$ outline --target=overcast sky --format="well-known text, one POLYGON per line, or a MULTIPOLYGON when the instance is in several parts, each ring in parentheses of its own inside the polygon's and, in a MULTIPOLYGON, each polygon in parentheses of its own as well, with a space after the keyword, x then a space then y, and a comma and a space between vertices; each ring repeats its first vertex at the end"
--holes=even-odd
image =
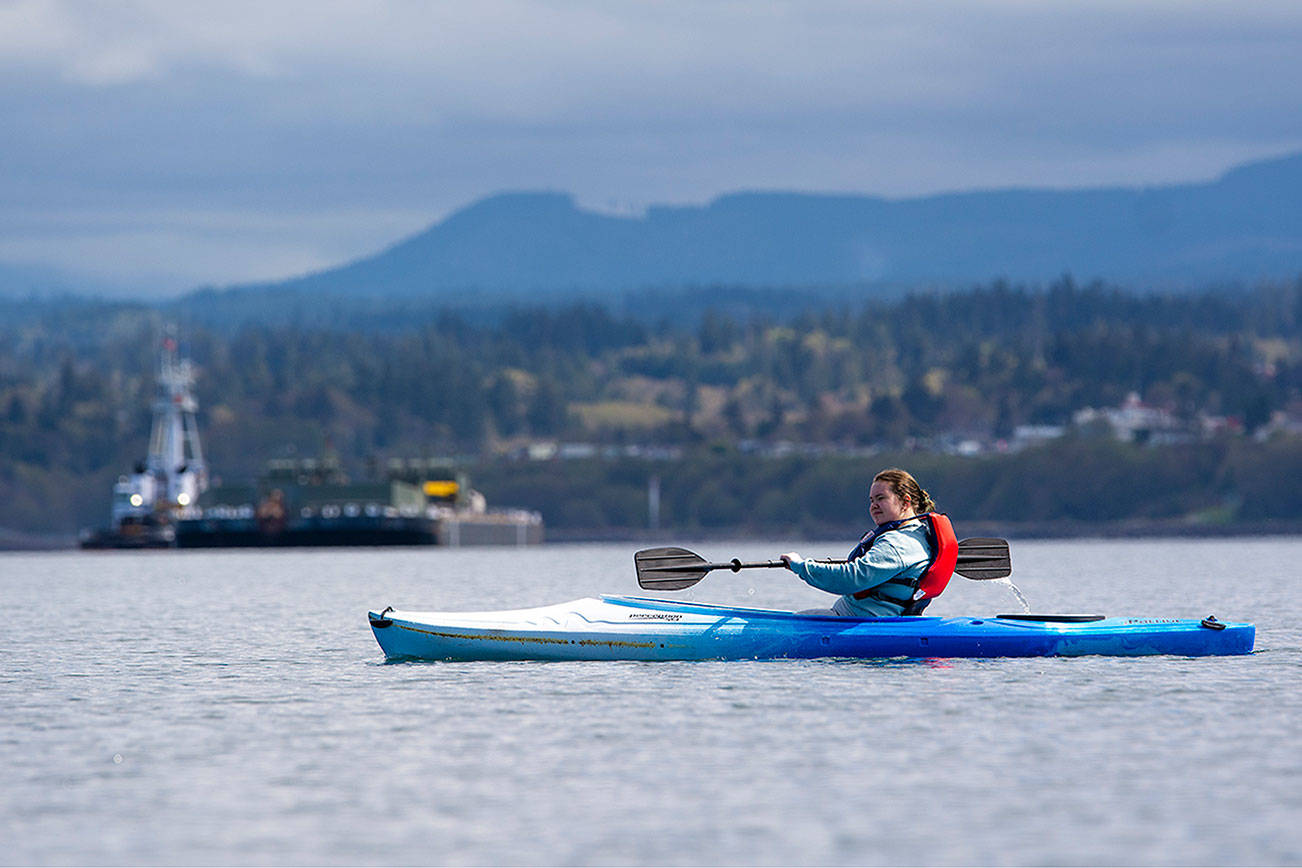
POLYGON ((0 0, 0 262, 50 265, 96 274, 151 293, 300 274, 375 251, 486 195, 507 190, 557 190, 601 210, 635 211, 653 203, 700 203, 738 189, 849 192, 898 197, 1012 186, 1140 185, 1211 179, 1236 163, 1302 150, 1302 2, 1114 2, 710 2, 326 2, 322 0, 51 2, 0 0))

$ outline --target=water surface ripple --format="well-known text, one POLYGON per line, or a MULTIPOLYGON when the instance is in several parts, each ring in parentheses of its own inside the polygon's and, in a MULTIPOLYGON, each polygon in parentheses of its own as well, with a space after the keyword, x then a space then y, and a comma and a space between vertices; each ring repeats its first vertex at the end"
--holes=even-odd
MULTIPOLYGON (((1259 653, 1239 658, 500 664, 384 664, 364 617, 369 608, 492 609, 552 603, 603 592, 636 593, 630 545, 551 546, 535 549, 0 554, 0 592, 6 608, 0 694, 0 860, 6 864, 1201 864, 1302 864, 1302 754, 1296 746, 1302 711, 1302 591, 1294 580, 1302 539, 1014 542, 1015 580, 1035 610, 1256 621, 1259 653)), ((713 575, 677 598, 787 608, 826 605, 828 598, 776 570, 713 575)), ((1022 608, 1005 586, 957 580, 929 613, 988 615, 1022 608)), ((788 549, 836 556, 835 546, 788 541, 687 544, 713 559, 765 559, 788 549)))

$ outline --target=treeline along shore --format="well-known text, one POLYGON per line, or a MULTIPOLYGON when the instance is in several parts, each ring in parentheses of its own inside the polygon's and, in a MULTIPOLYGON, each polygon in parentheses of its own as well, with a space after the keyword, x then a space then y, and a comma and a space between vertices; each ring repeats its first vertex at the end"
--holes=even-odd
POLYGON ((817 539, 854 539, 867 528, 867 487, 875 471, 893 465, 913 471, 964 536, 1047 537, 1080 536, 1209 536, 1302 533, 1302 442, 1281 436, 1262 443, 1228 437, 1205 443, 1161 446, 1136 445, 1095 436, 1070 436, 1012 454, 969 456, 897 451, 855 456, 759 457, 721 448, 700 451, 678 460, 598 459, 480 465, 476 483, 494 500, 518 502, 531 497, 542 512, 553 540, 658 539, 675 532, 700 538, 779 537, 817 539))
POLYGON ((111 483, 145 455, 160 335, 172 323, 196 369, 199 418, 213 474, 230 483, 253 479, 269 459, 332 454, 358 479, 381 473, 390 459, 452 457, 492 502, 541 510, 552 538, 646 533, 652 524, 671 531, 833 534, 858 526, 864 514, 864 489, 873 469, 894 463, 914 470, 956 520, 1068 532, 1085 528, 1294 529, 1302 512, 1302 282, 1181 294, 1139 293, 1066 279, 1042 289, 996 283, 961 292, 922 292, 854 301, 850 293, 812 294, 805 308, 767 306, 768 295, 734 288, 638 295, 636 309, 591 301, 541 307, 455 309, 435 302, 353 306, 335 298, 304 305, 304 315, 263 322, 254 304, 241 320, 183 300, 165 307, 68 299, 0 303, 0 545, 16 536, 70 535, 104 520, 111 483))

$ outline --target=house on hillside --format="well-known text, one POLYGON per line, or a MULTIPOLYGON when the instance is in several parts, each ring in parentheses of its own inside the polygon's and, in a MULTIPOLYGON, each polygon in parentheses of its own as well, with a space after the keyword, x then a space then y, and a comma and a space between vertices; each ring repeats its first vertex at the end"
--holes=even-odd
POLYGON ((1158 445, 1191 442, 1197 438, 1185 423, 1163 408, 1145 404, 1137 393, 1131 392, 1121 406, 1101 409, 1085 408, 1072 415, 1075 426, 1082 428, 1106 424, 1117 439, 1127 442, 1158 445))

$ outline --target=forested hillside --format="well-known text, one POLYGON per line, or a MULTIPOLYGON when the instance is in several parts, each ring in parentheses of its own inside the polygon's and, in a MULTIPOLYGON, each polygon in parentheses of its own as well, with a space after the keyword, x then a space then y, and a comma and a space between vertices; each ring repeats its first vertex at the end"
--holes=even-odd
MULTIPOLYGON (((543 509, 553 526, 645 524, 645 482, 652 471, 689 490, 699 505, 664 519, 713 526, 746 524, 764 496, 809 506, 790 513, 770 507, 772 522, 822 520, 817 503, 841 502, 801 474, 826 474, 842 485, 851 472, 836 461, 876 462, 871 452, 950 452, 962 441, 975 456, 943 455, 935 473, 1010 461, 997 481, 1016 490, 1037 461, 1053 468, 1059 491, 1034 505, 1034 517, 1095 517, 1098 509, 1071 507, 1085 478, 1097 479, 1104 464, 1150 475, 1161 464, 1162 498, 1114 502, 1123 515, 1176 516, 1216 507, 1218 515, 1302 517, 1302 506, 1286 497, 1245 506, 1242 487, 1270 435, 1273 460, 1296 467, 1300 445, 1287 429, 1302 394, 1302 284, 1176 296, 1138 295, 1064 280, 1042 292, 997 284, 957 294, 916 294, 886 303, 812 309, 793 316, 710 312, 698 321, 622 316, 596 305, 511 310, 469 321, 447 313, 408 316, 402 326, 368 330, 344 319, 303 328, 179 323, 182 346, 197 365, 201 424, 212 472, 230 481, 252 478, 268 458, 336 452, 355 477, 391 457, 462 455, 493 500, 543 509), (1133 393, 1190 433, 1176 446, 1138 450, 1100 462, 1082 445, 1104 433, 1072 428, 1080 409, 1115 407, 1133 393), (654 469, 643 460, 531 463, 517 457, 539 440, 618 446, 672 447, 676 463, 654 469), (999 456, 1021 425, 1063 426, 1068 436, 1021 456, 999 456), (821 454, 804 470, 774 479, 775 454, 794 448, 821 454), (608 484, 620 490, 628 508, 598 507, 608 484), (704 455, 735 476, 728 484, 696 461, 704 455), (538 489, 512 483, 541 475, 538 489), (1174 449, 1202 450, 1177 461, 1174 449), (626 479, 608 481, 615 466, 626 479)), ((144 455, 147 444, 156 350, 164 317, 148 307, 67 301, 0 309, 0 528, 65 533, 101 520, 112 481, 144 455)), ((966 501, 992 519, 1029 518, 1012 501, 988 495, 966 501)))

